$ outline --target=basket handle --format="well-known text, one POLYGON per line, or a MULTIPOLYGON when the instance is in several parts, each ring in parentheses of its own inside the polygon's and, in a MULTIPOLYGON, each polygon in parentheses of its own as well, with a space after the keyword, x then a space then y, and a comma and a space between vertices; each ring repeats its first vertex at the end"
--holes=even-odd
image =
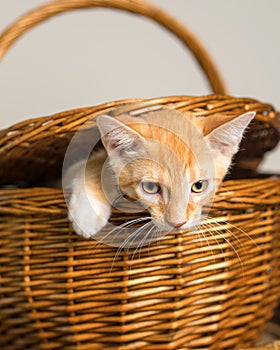
POLYGON ((55 0, 37 8, 29 12, 21 17, 8 27, 0 36, 0 60, 18 38, 30 29, 40 23, 58 14, 69 11, 79 9, 94 8, 92 7, 112 8, 134 13, 149 18, 164 27, 176 36, 193 54, 205 75, 214 93, 221 94, 226 94, 226 89, 219 72, 206 50, 193 33, 166 12, 155 6, 143 0, 55 0))

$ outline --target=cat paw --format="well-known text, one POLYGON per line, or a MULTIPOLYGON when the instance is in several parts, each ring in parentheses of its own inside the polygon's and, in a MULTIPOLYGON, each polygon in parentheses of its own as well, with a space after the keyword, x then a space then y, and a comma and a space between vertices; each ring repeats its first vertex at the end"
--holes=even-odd
POLYGON ((111 208, 109 204, 105 202, 98 200, 94 197, 88 193, 83 192, 78 194, 72 193, 68 207, 68 219, 72 222, 72 226, 75 232, 85 238, 89 238, 93 237, 98 232, 107 224, 111 214, 111 208))

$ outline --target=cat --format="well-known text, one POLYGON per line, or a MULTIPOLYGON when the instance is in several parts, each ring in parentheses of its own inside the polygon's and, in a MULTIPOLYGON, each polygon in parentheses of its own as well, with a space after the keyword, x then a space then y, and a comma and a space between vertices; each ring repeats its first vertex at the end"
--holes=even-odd
POLYGON ((76 233, 86 238, 94 238, 108 223, 114 201, 121 196, 130 202, 134 201, 149 212, 149 216, 143 216, 143 222, 147 220, 160 232, 189 229, 199 224, 203 216, 203 208, 211 202, 219 185, 230 168, 233 156, 238 150, 240 142, 247 127, 256 113, 250 112, 240 115, 214 115, 207 117, 194 115, 192 112, 180 113, 174 110, 164 108, 148 112, 136 117, 128 114, 124 114, 114 118, 108 115, 101 115, 97 117, 96 122, 104 147, 91 155, 88 160, 82 160, 77 162, 68 169, 64 178, 64 187, 70 189, 70 198, 68 206, 68 212, 69 218, 76 233))

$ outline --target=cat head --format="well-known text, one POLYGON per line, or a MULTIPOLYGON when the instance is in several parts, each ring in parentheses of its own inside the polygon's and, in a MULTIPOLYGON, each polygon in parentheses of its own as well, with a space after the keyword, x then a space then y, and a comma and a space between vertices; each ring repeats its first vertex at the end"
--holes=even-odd
POLYGON ((186 229, 193 227, 199 223, 202 217, 203 208, 210 204, 218 186, 229 169, 233 155, 237 152, 243 133, 255 114, 251 112, 237 116, 225 116, 217 115, 206 117, 195 117, 191 114, 187 115, 171 110, 152 112, 141 118, 121 116, 117 119, 104 115, 97 117, 97 124, 102 137, 102 141, 109 157, 110 165, 114 172, 117 184, 121 192, 131 200, 139 201, 142 206, 148 210, 155 225, 162 230, 186 229))

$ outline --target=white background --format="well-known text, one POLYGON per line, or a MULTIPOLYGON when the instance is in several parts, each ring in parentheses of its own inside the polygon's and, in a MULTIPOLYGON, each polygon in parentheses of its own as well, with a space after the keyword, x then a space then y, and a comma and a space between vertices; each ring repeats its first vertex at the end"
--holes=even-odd
MULTIPOLYGON (((64 14, 45 22, 23 36, 10 50, 0 64, 0 125, 1 129, 28 118, 42 116, 73 108, 93 105, 108 101, 132 97, 152 97, 172 95, 203 95, 211 92, 200 70, 181 43, 170 34, 150 21, 134 15, 110 10, 91 9, 64 14)), ((217 64, 226 82, 231 95, 256 98, 263 102, 269 102, 280 110, 280 0, 150 0, 155 4, 167 10, 192 30, 206 46, 217 64)), ((22 14, 45 2, 44 0, 0 0, 0 31, 22 14)), ((280 147, 275 151, 269 153, 261 169, 280 173, 280 147)))

